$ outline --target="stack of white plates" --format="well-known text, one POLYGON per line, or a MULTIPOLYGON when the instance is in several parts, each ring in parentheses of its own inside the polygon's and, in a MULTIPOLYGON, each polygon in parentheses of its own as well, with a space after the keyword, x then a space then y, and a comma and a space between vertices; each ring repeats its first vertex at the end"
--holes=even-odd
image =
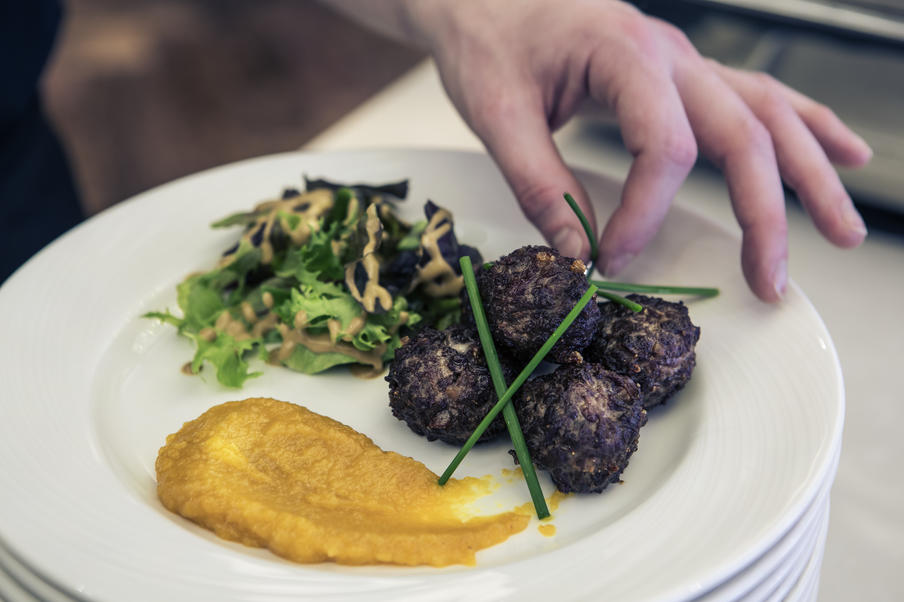
MULTIPOLYGON (((299 403, 340 420, 373 438, 378 445, 416 458, 439 473, 456 450, 412 435, 387 409, 384 381, 353 379, 342 371, 311 377, 269 367, 241 391, 226 390, 207 379, 180 374, 193 349, 170 328, 139 316, 151 309, 176 308, 174 285, 186 274, 210 267, 235 234, 207 228, 211 221, 300 184, 302 173, 345 181, 377 182, 411 178, 411 192, 404 213, 414 217, 427 197, 454 211, 459 239, 478 246, 489 259, 540 239, 518 212, 505 184, 486 156, 466 153, 399 150, 280 155, 213 170, 153 190, 89 220, 39 254, 0 289, 0 380, 3 390, 0 434, 0 597, 12 600, 456 600, 460 599, 769 600, 815 598, 843 420, 843 386, 834 348, 822 322, 801 291, 792 284, 783 304, 768 307, 752 298, 738 272, 739 239, 683 206, 673 208, 661 233, 623 277, 634 282, 721 287, 722 295, 713 299, 684 299, 701 333, 694 376, 686 388, 665 406, 651 412, 622 483, 596 495, 566 497, 554 512, 555 536, 545 537, 533 524, 524 532, 478 555, 477 566, 444 569, 290 564, 264 551, 226 542, 163 509, 155 495, 154 461, 165 436, 216 403, 253 396, 269 396, 299 403)), ((499 474, 511 466, 505 442, 476 449, 459 469, 460 474, 499 474)), ((582 179, 604 217, 618 199, 619 184, 585 173, 582 179)), ((522 481, 501 478, 500 495, 513 505, 527 501, 522 481)))

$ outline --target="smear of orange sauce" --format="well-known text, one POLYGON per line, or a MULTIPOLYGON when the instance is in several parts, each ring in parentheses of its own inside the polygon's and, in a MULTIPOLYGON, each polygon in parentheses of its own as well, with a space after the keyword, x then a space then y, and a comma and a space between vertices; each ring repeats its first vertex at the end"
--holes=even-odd
POLYGON ((291 403, 264 398, 254 398, 215 406, 168 437, 156 461, 158 497, 165 507, 211 530, 223 538, 272 550, 276 554, 297 562, 310 563, 328 561, 353 565, 384 563, 439 566, 475 563, 475 552, 501 542, 526 528, 532 511, 515 510, 490 516, 468 517, 467 505, 492 491, 492 480, 472 478, 452 479, 444 486, 437 485, 437 476, 416 460, 379 449, 368 437, 336 421, 291 403))

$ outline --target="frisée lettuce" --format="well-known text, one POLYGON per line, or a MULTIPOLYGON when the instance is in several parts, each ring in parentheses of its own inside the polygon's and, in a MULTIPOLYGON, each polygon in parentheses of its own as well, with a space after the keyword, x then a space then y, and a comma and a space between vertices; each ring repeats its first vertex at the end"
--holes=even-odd
POLYGON ((155 311, 144 315, 174 326, 178 333, 194 341, 196 352, 184 370, 197 375, 206 364, 214 369, 218 382, 229 387, 241 387, 246 380, 262 373, 252 369, 254 357, 310 375, 347 363, 378 374, 409 331, 428 324, 441 328, 459 320, 462 282, 458 258, 467 254, 481 264, 477 250, 457 242, 450 213, 429 201, 425 207, 425 220, 410 224, 399 218, 394 205, 407 195, 407 181, 379 186, 338 184, 323 180, 305 180, 306 190, 286 189, 281 198, 260 203, 253 210, 228 216, 212 225, 217 228, 242 227, 243 231, 235 245, 223 253, 215 267, 208 271, 191 275, 176 287, 179 312, 155 311))

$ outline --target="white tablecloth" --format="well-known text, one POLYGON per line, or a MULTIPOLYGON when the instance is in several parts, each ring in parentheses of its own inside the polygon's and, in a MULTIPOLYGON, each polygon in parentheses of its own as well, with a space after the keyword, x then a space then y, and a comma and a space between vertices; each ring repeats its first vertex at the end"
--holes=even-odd
MULTIPOLYGON (((813 302, 826 323, 840 355, 846 385, 847 407, 843 452, 831 500, 831 521, 822 571, 819 599, 826 602, 864 600, 904 600, 904 437, 904 394, 897 380, 904 370, 904 237, 873 232, 859 249, 843 252, 823 240, 797 205, 789 204, 789 273, 813 302)), ((469 131, 444 94, 433 64, 424 62, 309 143, 305 150, 388 147, 431 147, 483 149, 476 137, 469 131)), ((576 119, 556 135, 563 156, 572 164, 623 179, 631 157, 605 137, 590 119, 576 119)), ((696 168, 680 192, 679 200, 736 229, 721 176, 705 167, 696 168)))

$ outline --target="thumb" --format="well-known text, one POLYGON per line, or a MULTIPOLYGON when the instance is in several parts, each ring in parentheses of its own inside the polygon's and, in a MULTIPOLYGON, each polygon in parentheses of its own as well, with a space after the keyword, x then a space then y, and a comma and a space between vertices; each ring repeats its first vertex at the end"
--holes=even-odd
MULTIPOLYGON (((590 242, 579 220, 562 196, 567 192, 573 196, 596 232, 595 216, 585 190, 561 158, 542 110, 520 101, 524 104, 500 106, 482 113, 478 123, 472 125, 501 170, 528 220, 536 226, 549 244, 565 256, 588 260, 590 252, 590 242)), ((517 103, 519 98, 510 99, 517 103)))

